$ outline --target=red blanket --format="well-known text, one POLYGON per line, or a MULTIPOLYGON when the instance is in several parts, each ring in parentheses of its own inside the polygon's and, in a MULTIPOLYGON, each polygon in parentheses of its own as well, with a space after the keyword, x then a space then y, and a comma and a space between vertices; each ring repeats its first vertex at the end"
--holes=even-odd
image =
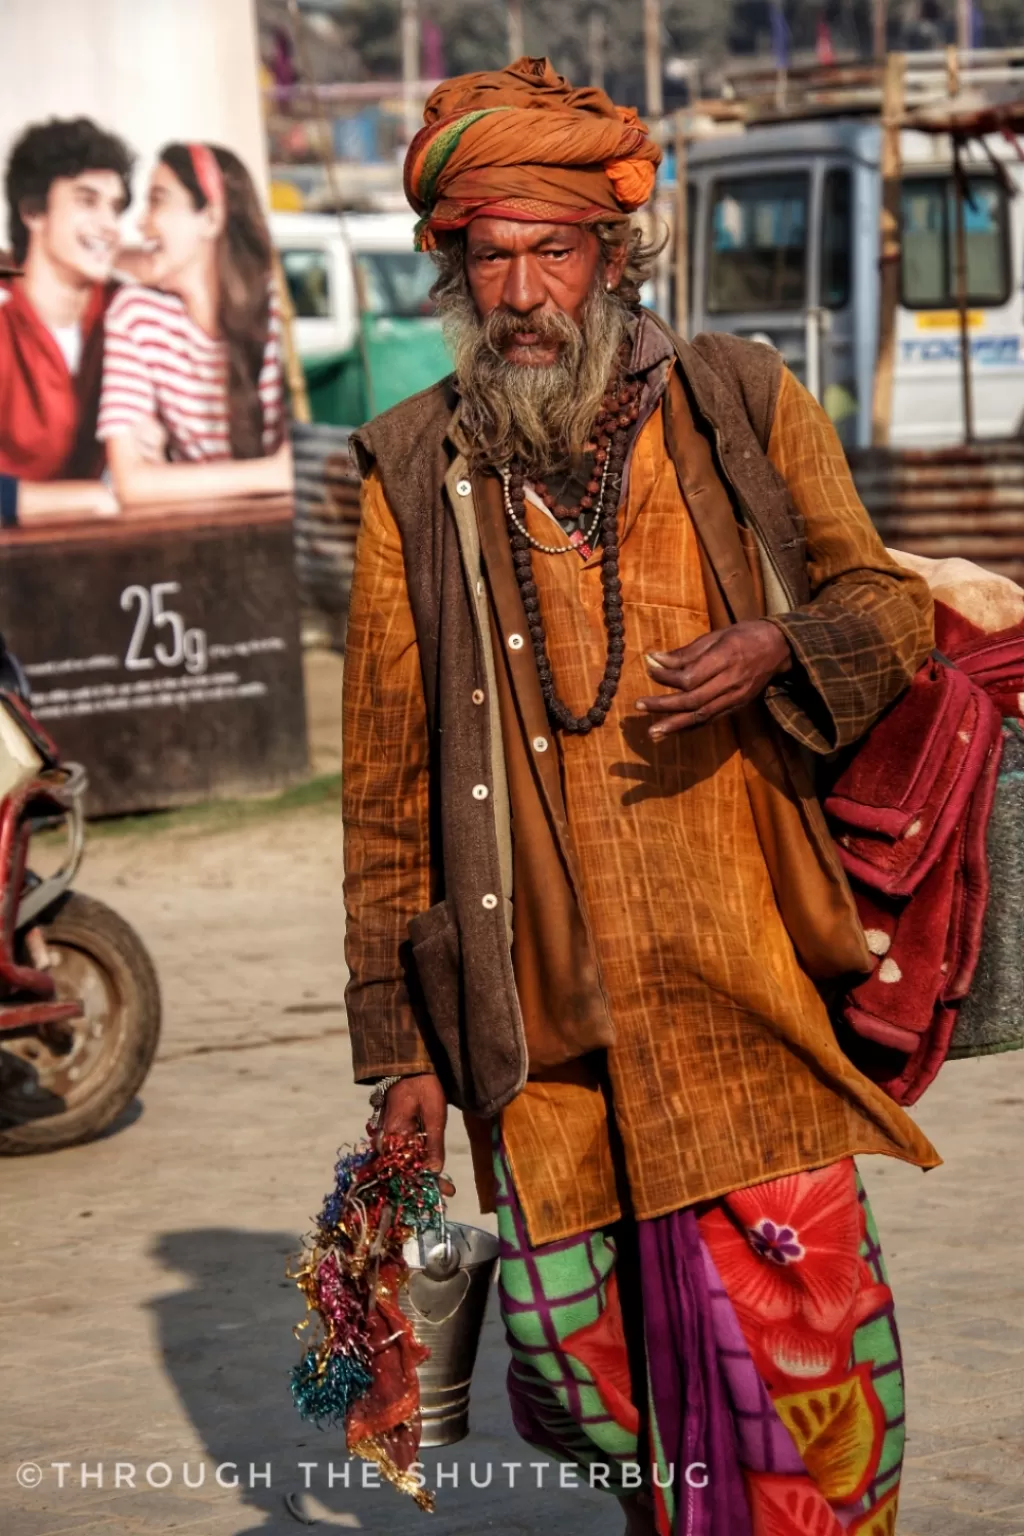
POLYGON ((977 962, 988 895, 986 835, 1002 750, 1002 715, 1019 713, 1017 694, 1024 688, 1024 626, 989 637, 939 603, 936 624, 937 648, 955 667, 933 658, 923 666, 902 698, 886 713, 840 771, 824 804, 876 963, 873 972, 849 991, 840 1013, 857 1040, 856 1060, 900 1103, 913 1103, 931 1082, 945 1058, 958 1004, 967 994, 977 962))

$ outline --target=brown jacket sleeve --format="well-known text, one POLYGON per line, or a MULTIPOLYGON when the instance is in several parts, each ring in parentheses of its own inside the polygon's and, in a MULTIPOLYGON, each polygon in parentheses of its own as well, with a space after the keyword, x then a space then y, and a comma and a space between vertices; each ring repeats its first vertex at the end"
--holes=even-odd
POLYGON ((409 999, 403 962, 409 919, 431 905, 431 880, 429 847, 428 734, 418 650, 406 583, 400 537, 376 471, 364 483, 346 646, 343 709, 343 797, 346 929, 345 951, 349 972, 346 999, 356 1082, 432 1070, 409 999))
POLYGON ((789 640, 797 664, 784 685, 769 689, 768 705, 777 720, 790 735, 817 753, 827 753, 859 739, 906 686, 934 644, 932 597, 923 579, 892 561, 858 496, 839 438, 824 410, 790 372, 783 372, 767 455, 786 482, 796 508, 805 521, 811 600, 799 610, 773 618, 789 640))

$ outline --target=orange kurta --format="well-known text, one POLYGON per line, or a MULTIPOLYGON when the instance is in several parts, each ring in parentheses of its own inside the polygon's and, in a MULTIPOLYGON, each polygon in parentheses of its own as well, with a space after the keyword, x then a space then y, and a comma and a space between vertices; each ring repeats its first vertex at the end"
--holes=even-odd
MULTIPOLYGON (((710 628, 697 542, 665 444, 660 407, 643 429, 633 452, 619 554, 626 627, 626 661, 615 703, 604 725, 585 737, 552 735, 580 889, 616 1034, 607 1062, 635 1214, 643 1219, 750 1184, 861 1152, 885 1152, 928 1166, 939 1159, 911 1120, 853 1068, 837 1047, 822 999, 797 959, 778 910, 750 808, 741 756, 728 718, 651 744, 634 701, 653 690, 642 660, 647 652, 683 646, 710 628)), ((613 1220, 618 1213, 604 1098, 596 1082, 563 1070, 533 1078, 502 1114, 502 1129, 534 1244, 613 1220)), ((591 703, 606 660, 599 553, 585 563, 576 555, 533 558, 556 686, 576 712, 591 703)), ((828 516, 864 524, 864 563, 886 559, 848 480, 837 479, 818 406, 785 374, 769 453, 806 518, 829 497, 828 516)), ((376 476, 367 485, 366 512, 394 570, 401 546, 376 476)), ((374 618, 412 680, 411 613, 398 620, 396 582, 389 611, 374 618)), ((549 544, 563 537, 543 511, 529 506, 529 531, 549 544)))

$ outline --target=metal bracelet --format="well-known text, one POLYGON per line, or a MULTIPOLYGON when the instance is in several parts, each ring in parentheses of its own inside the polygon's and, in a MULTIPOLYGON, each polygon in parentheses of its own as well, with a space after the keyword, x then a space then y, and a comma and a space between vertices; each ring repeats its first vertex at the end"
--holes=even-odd
POLYGON ((370 1122, 371 1128, 377 1130, 383 1111, 387 1093, 390 1088, 402 1080, 402 1075, 393 1075, 382 1078, 374 1087, 370 1096, 370 1106, 373 1112, 370 1122))

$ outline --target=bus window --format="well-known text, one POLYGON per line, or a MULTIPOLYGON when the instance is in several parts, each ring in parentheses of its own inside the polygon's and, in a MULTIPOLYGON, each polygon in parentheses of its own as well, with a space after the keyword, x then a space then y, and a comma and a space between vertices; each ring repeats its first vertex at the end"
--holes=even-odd
POLYGON ((373 316, 412 318, 432 315, 435 309, 429 291, 437 277, 437 270, 428 255, 412 251, 361 251, 355 256, 363 277, 365 309, 373 316))
POLYGON ((331 289, 328 253, 324 250, 284 249, 279 253, 296 319, 330 318, 332 314, 331 289))
POLYGON ((707 308, 710 313, 798 309, 806 302, 806 259, 809 180, 806 172, 732 178, 714 183, 709 224, 708 255, 707 308))
POLYGON ((847 169, 832 169, 827 171, 824 180, 822 214, 821 281, 821 302, 824 307, 837 310, 846 306, 850 297, 851 265, 851 175, 847 169))
MULTIPOLYGON (((956 208, 952 177, 906 178, 901 189, 901 303, 909 309, 946 308, 956 305, 956 208)), ((967 303, 977 306, 997 306, 1006 303, 1010 292, 1006 205, 1005 193, 993 177, 969 177, 964 216, 967 256, 967 303)))

